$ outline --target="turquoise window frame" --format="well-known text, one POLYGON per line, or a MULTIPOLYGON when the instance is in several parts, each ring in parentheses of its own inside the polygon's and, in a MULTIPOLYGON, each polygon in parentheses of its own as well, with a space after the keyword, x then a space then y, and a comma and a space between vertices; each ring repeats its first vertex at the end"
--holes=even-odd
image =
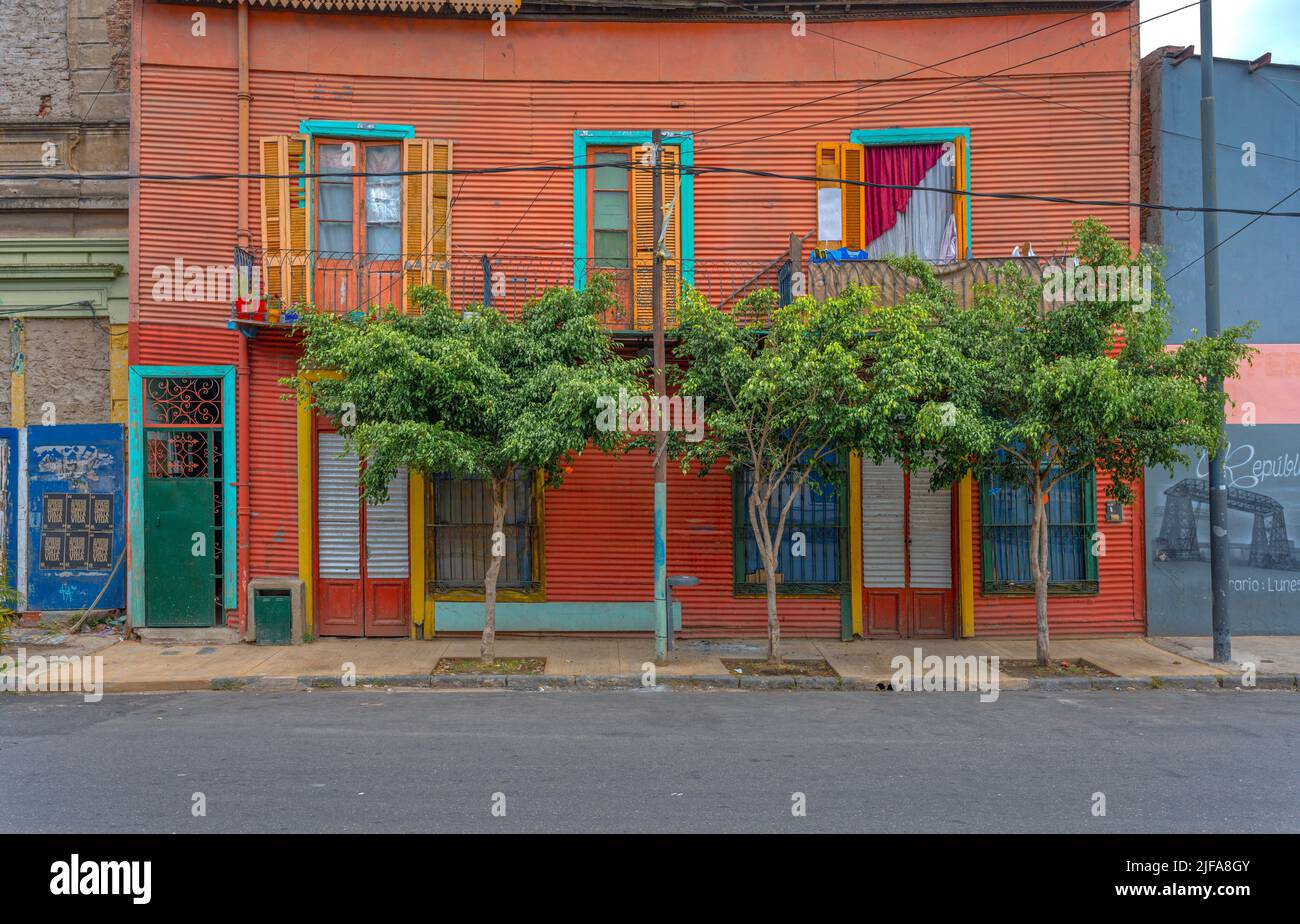
MULTIPOLYGON (((300 120, 299 133, 307 137, 306 154, 306 174, 315 173, 314 148, 317 137, 372 140, 393 140, 398 141, 416 138, 415 126, 395 123, 375 123, 356 121, 322 120, 300 120)), ((308 197, 314 195, 310 176, 305 176, 298 181, 308 197)), ((315 222, 308 229, 308 253, 314 253, 315 222)))
POLYGON ((129 600, 132 625, 148 627, 148 616, 145 599, 144 523, 143 516, 144 441, 143 382, 145 378, 211 377, 222 379, 222 399, 223 507, 222 604, 225 609, 237 608, 236 570, 237 458, 236 384, 235 366, 225 365, 199 366, 133 366, 129 368, 129 452, 129 480, 128 517, 131 554, 129 600))
MULTIPOLYGON (((575 290, 585 286, 588 251, 587 242, 590 218, 587 206, 587 151, 591 146, 634 146, 651 143, 653 136, 651 131, 629 130, 576 130, 573 136, 573 274, 575 290)), ((695 230, 694 223, 694 176, 683 172, 678 207, 681 225, 681 249, 680 260, 682 281, 689 285, 694 283, 695 230)), ((679 148, 679 165, 684 168, 694 166, 694 140, 691 131, 664 132, 662 142, 679 148)))
MULTIPOLYGON (((928 127, 922 128, 859 129, 850 131, 850 143, 874 146, 886 145, 943 143, 961 136, 964 140, 964 162, 967 192, 972 185, 971 164, 971 133, 969 127, 928 127)), ((974 243, 972 235, 970 198, 967 194, 965 216, 966 251, 968 255, 972 252, 974 243)))

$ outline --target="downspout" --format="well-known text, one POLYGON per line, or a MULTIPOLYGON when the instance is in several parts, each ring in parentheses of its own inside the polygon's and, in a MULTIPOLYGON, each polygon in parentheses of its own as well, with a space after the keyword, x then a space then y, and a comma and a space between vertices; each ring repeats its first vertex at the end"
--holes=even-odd
MULTIPOLYGON (((249 427, 250 387, 249 338, 242 329, 238 333, 238 352, 236 380, 237 396, 236 428, 237 432, 237 471, 236 475, 237 519, 236 564, 237 573, 236 600, 239 631, 241 635, 247 630, 248 619, 246 590, 249 578, 250 524, 251 518, 249 492, 249 427)), ((251 96, 249 90, 249 48, 247 0, 241 0, 237 8, 238 36, 238 145, 237 239, 240 247, 249 248, 250 242, 248 206, 249 198, 249 119, 251 96)))

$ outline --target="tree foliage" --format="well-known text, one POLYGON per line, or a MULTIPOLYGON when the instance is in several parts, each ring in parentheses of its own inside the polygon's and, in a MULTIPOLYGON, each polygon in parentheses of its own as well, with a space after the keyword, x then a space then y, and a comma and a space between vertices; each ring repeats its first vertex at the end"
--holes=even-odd
POLYGON ((781 661, 780 629, 777 613, 776 567, 791 508, 806 486, 816 489, 839 476, 831 459, 846 448, 864 446, 878 456, 896 452, 901 420, 914 413, 910 402, 924 375, 921 316, 916 309, 881 310, 867 291, 857 290, 822 303, 806 297, 778 309, 772 292, 759 292, 730 314, 708 304, 698 293, 687 292, 680 307, 680 355, 689 361, 680 386, 684 396, 703 396, 707 426, 700 443, 674 443, 684 471, 696 465, 702 475, 722 461, 730 472, 742 465, 753 473, 752 488, 746 498, 747 520, 758 544, 766 581, 770 661, 781 661), (863 373, 875 353, 871 330, 878 325, 891 329, 890 360, 897 362, 897 375, 873 380, 863 373), (737 317, 771 317, 767 329, 737 323, 737 317))
POLYGON ((1252 351, 1241 341, 1252 332, 1249 326, 1229 328, 1216 337, 1195 336, 1179 347, 1167 348, 1171 309, 1157 255, 1129 252, 1095 218, 1076 223, 1072 249, 1079 266, 1055 292, 1007 267, 995 285, 979 286, 973 305, 963 307, 922 261, 906 258, 895 263, 921 283, 901 309, 910 316, 917 312, 929 318, 919 357, 909 356, 919 342, 909 334, 895 349, 891 330, 881 329, 871 378, 917 384, 914 362, 923 368, 926 387, 903 422, 909 463, 933 467, 932 487, 950 487, 967 474, 995 477, 1004 487, 1028 489, 1034 508, 1030 545, 1037 606, 1039 660, 1047 660, 1047 505, 1054 487, 1068 476, 1094 469, 1109 478, 1109 496, 1128 504, 1145 467, 1171 467, 1188 461, 1188 449, 1216 451, 1224 407, 1211 383, 1233 376, 1252 351), (1114 283, 1123 278, 1144 284, 1123 293, 1114 283), (910 354, 902 365, 895 360, 899 352, 910 354), (1043 300, 1045 291, 1064 298, 1043 300))
MULTIPOLYGON (((615 297, 607 278, 595 275, 584 292, 554 288, 528 304, 516 319, 489 308, 459 315, 448 307, 443 295, 430 287, 411 289, 409 299, 418 309, 410 315, 388 311, 362 321, 310 312, 303 319, 305 338, 296 384, 299 394, 338 424, 350 447, 366 463, 361 478, 364 497, 373 504, 384 501, 389 480, 403 467, 428 477, 443 473, 491 482, 494 502, 493 534, 502 532, 506 485, 517 470, 540 472, 550 487, 561 483, 566 465, 591 442, 603 450, 617 450, 624 435, 596 429, 597 397, 643 392, 642 360, 619 358, 600 322, 615 297)), ((489 660, 494 631, 495 579, 501 563, 497 556, 487 570, 484 657, 489 660)))

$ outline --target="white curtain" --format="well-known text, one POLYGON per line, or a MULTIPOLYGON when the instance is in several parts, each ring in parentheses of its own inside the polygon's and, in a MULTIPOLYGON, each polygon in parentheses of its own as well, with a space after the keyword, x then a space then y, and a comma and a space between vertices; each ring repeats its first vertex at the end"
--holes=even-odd
MULTIPOLYGON (((913 254, 933 262, 950 262, 956 259, 956 230, 953 212, 953 197, 950 193, 916 191, 912 194, 907 208, 895 225, 875 240, 867 244, 868 255, 873 259, 913 254)), ((945 166, 942 156, 917 185, 932 188, 953 189, 955 182, 955 166, 945 166)))

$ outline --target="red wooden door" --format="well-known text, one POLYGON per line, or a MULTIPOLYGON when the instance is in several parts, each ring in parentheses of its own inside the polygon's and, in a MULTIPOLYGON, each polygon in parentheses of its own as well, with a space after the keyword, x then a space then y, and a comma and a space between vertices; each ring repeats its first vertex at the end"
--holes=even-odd
POLYGON ((409 631, 409 548, 407 512, 408 478, 403 469, 390 481, 388 501, 378 506, 360 503, 359 466, 355 455, 344 453, 344 438, 322 421, 316 428, 315 502, 316 512, 316 581, 315 608, 318 633, 323 636, 357 636, 404 637, 409 631))
POLYGON ((931 492, 928 487, 929 472, 917 471, 909 475, 891 461, 878 466, 864 461, 862 468, 863 625, 864 636, 888 638, 952 638, 955 630, 955 603, 952 585, 951 543, 952 527, 951 491, 931 492))

